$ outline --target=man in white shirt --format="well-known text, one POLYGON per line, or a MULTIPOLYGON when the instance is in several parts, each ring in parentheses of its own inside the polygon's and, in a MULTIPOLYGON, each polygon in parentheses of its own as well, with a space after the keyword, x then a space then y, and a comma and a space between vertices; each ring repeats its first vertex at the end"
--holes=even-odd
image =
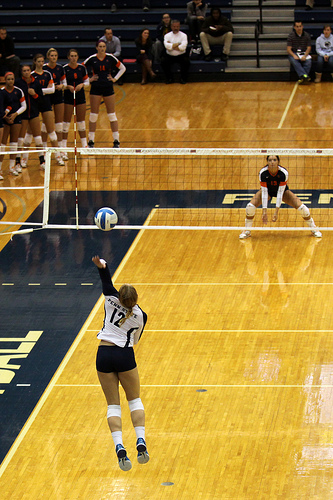
POLYGON ((180 64, 181 79, 180 82, 186 85, 190 63, 189 57, 186 53, 186 50, 188 43, 187 35, 180 30, 180 20, 171 20, 171 27, 172 31, 168 33, 164 36, 164 45, 166 50, 166 54, 164 58, 161 62, 166 78, 166 84, 173 83, 173 79, 172 68, 175 62, 180 64))

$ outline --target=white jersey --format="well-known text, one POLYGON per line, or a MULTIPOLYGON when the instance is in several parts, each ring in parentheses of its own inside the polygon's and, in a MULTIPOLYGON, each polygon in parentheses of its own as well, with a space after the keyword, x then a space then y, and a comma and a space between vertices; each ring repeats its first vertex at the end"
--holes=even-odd
POLYGON ((141 336, 147 320, 147 314, 136 304, 132 310, 132 315, 120 326, 119 321, 126 316, 128 309, 122 306, 119 300, 119 293, 113 286, 108 266, 104 269, 99 269, 99 273, 103 284, 103 292, 105 296, 105 306, 104 304, 105 313, 103 326, 96 338, 115 344, 120 347, 131 347, 138 342, 141 336))

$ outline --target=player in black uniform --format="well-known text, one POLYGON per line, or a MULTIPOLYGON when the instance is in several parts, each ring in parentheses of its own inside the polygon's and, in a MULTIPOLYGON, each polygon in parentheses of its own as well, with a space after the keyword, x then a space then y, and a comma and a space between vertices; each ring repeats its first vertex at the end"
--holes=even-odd
POLYGON ((103 97, 106 107, 114 142, 113 147, 120 147, 119 138, 118 123, 115 111, 115 98, 113 85, 122 75, 126 69, 124 65, 116 58, 111 54, 106 54, 106 46, 105 42, 100 40, 96 43, 97 53, 84 60, 84 64, 87 68, 90 79, 91 86, 90 95, 90 108, 91 108, 89 120, 89 137, 88 147, 94 147, 94 143, 96 127, 96 123, 98 118, 99 107, 103 97), (111 72, 116 67, 120 71, 112 78, 111 72))
MULTIPOLYGON (((26 103, 23 91, 14 85, 15 79, 14 73, 8 71, 5 75, 5 86, 0 90, 3 94, 3 104, 5 111, 3 116, 4 128, 1 144, 1 148, 4 149, 6 145, 8 137, 10 138, 10 151, 16 152, 19 134, 21 126, 21 115, 26 109, 26 103)), ((16 176, 20 173, 15 167, 15 160, 16 154, 10 154, 9 172, 16 176)), ((4 156, 0 154, 0 173, 4 156)))
POLYGON ((65 109, 64 113, 63 134, 63 147, 67 147, 67 141, 70 124, 74 108, 74 88, 75 90, 75 101, 76 109, 77 129, 80 136, 82 147, 87 147, 86 131, 85 122, 86 108, 85 87, 89 87, 89 79, 85 65, 78 64, 79 55, 77 49, 70 49, 67 55, 69 63, 64 66, 64 69, 66 77, 67 86, 64 92, 65 109))
MULTIPOLYGON (((0 146, 2 141, 3 131, 3 118, 2 120, 4 113, 3 94, 0 90, 0 146)), ((4 178, 2 174, 1 167, 0 169, 0 181, 4 179, 4 178)), ((0 147, 1 149, 1 146, 0 147)))
MULTIPOLYGON (((58 59, 58 53, 56 49, 50 48, 47 52, 46 56, 48 60, 48 63, 43 65, 43 69, 49 71, 52 75, 55 87, 55 92, 50 95, 50 100, 53 107, 55 123, 55 129, 57 136, 59 147, 65 147, 62 142, 63 138, 64 105, 63 91, 66 87, 66 78, 63 66, 57 63, 58 59)), ((66 152, 61 152, 63 160, 67 161, 68 157, 66 152)), ((47 142, 47 134, 44 132, 43 142, 47 142)))
POLYGON ((140 339, 147 320, 147 315, 137 304, 138 295, 134 287, 128 284, 122 285, 118 293, 113 285, 108 267, 105 261, 96 256, 91 259, 97 267, 101 278, 105 300, 105 316, 102 328, 96 337, 100 339, 96 360, 97 373, 108 404, 107 418, 115 446, 120 468, 125 471, 130 470, 132 466, 122 442, 122 427, 119 388, 119 381, 126 394, 133 424, 137 436, 136 447, 138 452, 137 459, 140 464, 148 463, 149 457, 145 441, 145 416, 144 407, 140 398, 140 382, 133 347, 140 339))
POLYGON ((248 228, 239 235, 239 239, 245 239, 251 236, 251 229, 256 210, 262 203, 262 220, 264 224, 268 224, 267 205, 269 199, 276 197, 276 206, 272 221, 275 222, 278 220, 278 214, 282 201, 292 207, 299 211, 301 215, 310 228, 312 234, 317 238, 321 238, 322 234, 317 228, 311 216, 308 207, 287 187, 288 175, 288 171, 279 164, 280 160, 278 155, 270 155, 266 157, 267 165, 260 170, 259 177, 261 188, 254 196, 247 206, 246 211, 245 227, 248 228))
MULTIPOLYGON (((42 88, 43 98, 38 100, 40 114, 42 114, 43 122, 41 129, 42 133, 47 132, 51 142, 52 146, 58 148, 58 142, 57 135, 55 131, 54 115, 52 111, 52 107, 49 95, 54 93, 55 87, 52 75, 49 71, 43 69, 44 63, 44 56, 41 54, 36 54, 33 59, 33 69, 32 76, 38 81, 42 88)), ((65 165, 59 150, 56 154, 57 163, 62 166, 65 165)), ((45 149, 47 147, 47 143, 43 143, 45 149)))
MULTIPOLYGON (((39 83, 31 74, 31 69, 29 65, 23 65, 21 68, 21 78, 15 81, 16 86, 20 88, 24 93, 27 105, 27 109, 21 114, 22 123, 18 143, 18 149, 20 150, 24 147, 29 147, 32 141, 33 136, 37 149, 42 149, 43 147, 39 114, 38 100, 43 98, 42 89, 39 83)), ((27 165, 28 153, 24 153, 22 158, 17 155, 16 162, 16 169, 21 167, 25 168, 27 165)), ((41 169, 45 169, 44 153, 42 151, 39 156, 40 164, 41 169)))

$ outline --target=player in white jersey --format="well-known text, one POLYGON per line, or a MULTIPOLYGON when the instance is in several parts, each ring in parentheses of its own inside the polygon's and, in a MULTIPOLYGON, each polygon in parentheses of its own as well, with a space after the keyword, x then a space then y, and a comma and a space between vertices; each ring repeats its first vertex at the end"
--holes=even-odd
POLYGON ((267 207, 269 199, 276 197, 276 206, 272 221, 275 222, 278 220, 278 214, 282 201, 292 207, 299 211, 304 220, 308 225, 314 237, 321 238, 322 234, 316 226, 308 208, 287 186, 288 176, 288 171, 280 165, 280 158, 276 155, 270 155, 266 157, 267 165, 260 170, 259 177, 261 188, 254 196, 248 204, 246 208, 245 230, 239 235, 239 239, 245 239, 251 236, 251 229, 256 210, 262 203, 262 220, 265 225, 268 222, 267 207))
POLYGON ((101 341, 98 348, 96 360, 97 374, 108 404, 107 417, 108 423, 115 446, 120 468, 125 471, 130 470, 132 466, 122 442, 122 427, 119 388, 119 381, 124 389, 130 410, 132 422, 137 436, 136 447, 138 452, 137 459, 140 464, 148 463, 149 457, 145 440, 145 416, 144 407, 140 398, 140 382, 133 347, 140 339, 147 320, 147 315, 137 304, 138 297, 135 288, 129 284, 122 285, 119 291, 113 286, 109 269, 104 259, 95 256, 91 259, 98 268, 105 298, 105 314, 103 326, 97 336, 101 341))

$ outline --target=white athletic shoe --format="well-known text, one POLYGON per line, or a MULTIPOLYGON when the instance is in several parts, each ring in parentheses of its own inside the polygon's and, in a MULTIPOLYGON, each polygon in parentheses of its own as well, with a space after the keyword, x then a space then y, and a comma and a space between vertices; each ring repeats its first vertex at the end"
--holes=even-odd
POLYGON ((314 237, 318 238, 322 238, 322 234, 319 230, 315 228, 316 229, 312 229, 311 231, 314 237))
POLYGON ((126 450, 125 449, 122 444, 118 444, 116 447, 116 452, 118 460, 118 463, 121 470, 126 471, 131 470, 132 466, 131 462, 127 456, 126 450))
POLYGON ((247 230, 245 230, 239 235, 239 239, 246 239, 250 237, 251 235, 251 231, 247 230))
POLYGON ((64 161, 60 155, 58 158, 57 156, 57 162, 59 166, 63 166, 65 165, 64 161))
POLYGON ((63 160, 64 161, 68 161, 69 158, 68 157, 67 152, 61 152, 61 156, 63 160))
POLYGON ((21 166, 22 168, 26 168, 27 166, 27 160, 23 158, 21 160, 21 166))
POLYGON ((19 174, 16 169, 15 166, 14 167, 10 167, 9 170, 12 175, 16 176, 20 175, 19 174))
POLYGON ((17 164, 16 163, 15 168, 18 173, 21 173, 22 171, 22 169, 21 164, 17 164))

